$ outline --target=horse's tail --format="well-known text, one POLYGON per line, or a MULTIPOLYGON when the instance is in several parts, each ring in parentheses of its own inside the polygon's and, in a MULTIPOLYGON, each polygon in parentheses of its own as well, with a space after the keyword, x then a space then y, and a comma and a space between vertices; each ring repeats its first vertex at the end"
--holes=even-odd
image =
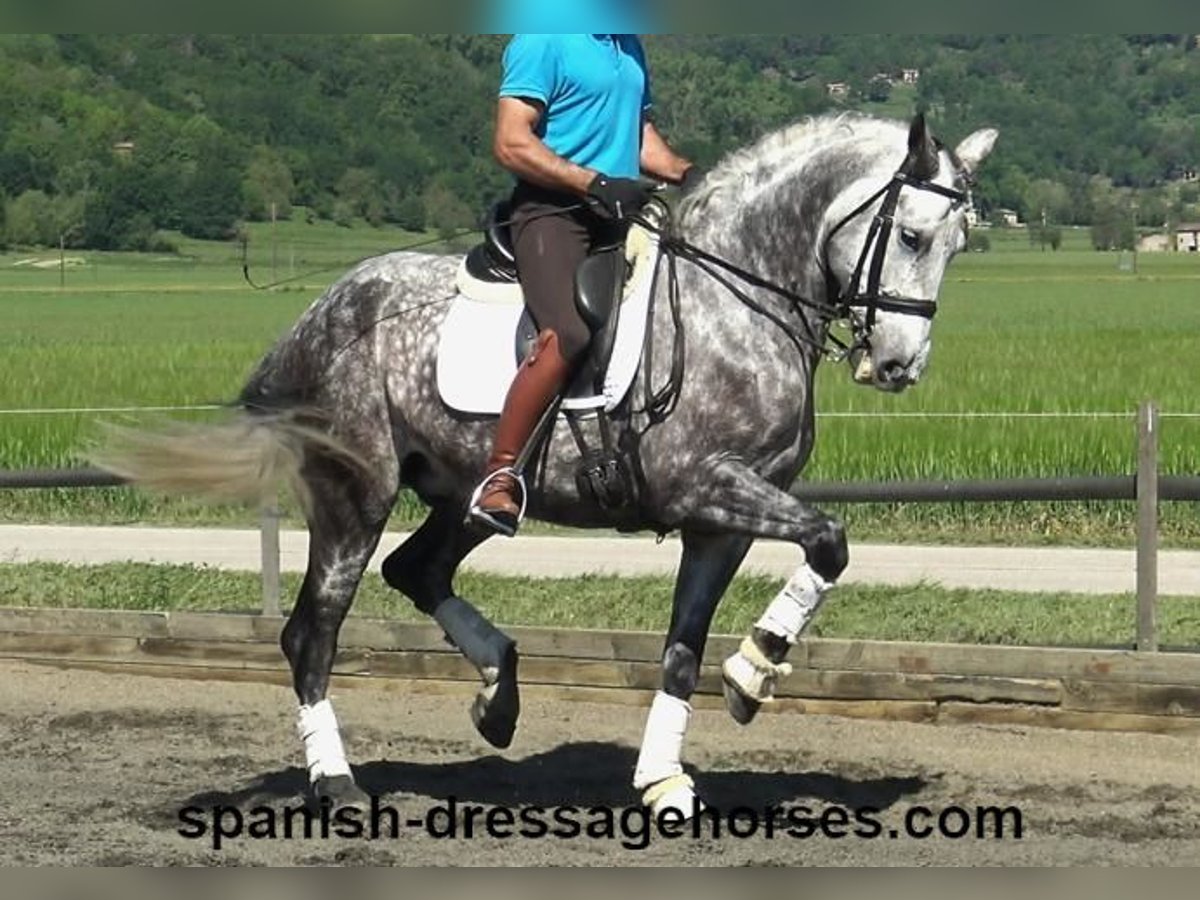
POLYGON ((269 413, 252 413, 242 410, 229 422, 209 424, 177 424, 149 431, 106 425, 106 441, 88 456, 96 465, 143 488, 164 493, 205 496, 215 500, 262 503, 273 497, 280 481, 288 484, 307 511, 310 493, 301 473, 306 456, 312 454, 337 461, 350 469, 367 470, 367 464, 353 449, 316 424, 320 419, 296 409, 269 413))

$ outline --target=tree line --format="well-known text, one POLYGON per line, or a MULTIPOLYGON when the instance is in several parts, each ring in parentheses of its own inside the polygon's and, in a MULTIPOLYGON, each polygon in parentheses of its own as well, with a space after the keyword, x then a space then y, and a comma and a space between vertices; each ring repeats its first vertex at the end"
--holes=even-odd
MULTIPOLYGON (((510 181, 490 158, 491 119, 505 35, 170 35, 3 35, 0 43, 0 196, 6 242, 109 249, 150 249, 164 245, 163 231, 215 239, 231 237, 240 221, 290 216, 298 206, 311 218, 448 231, 470 226, 510 181)), ((746 36, 659 35, 646 37, 658 124, 683 151, 707 166, 774 126, 841 107, 905 116, 923 110, 948 144, 985 123, 1000 127, 1003 141, 981 177, 976 200, 985 216, 1007 207, 1036 225, 1091 224, 1097 247, 1121 246, 1141 227, 1199 217, 1200 187, 1186 177, 1200 168, 1200 55, 1194 35, 852 35, 746 36), (918 72, 915 84, 898 79, 903 68, 918 72), (845 84, 844 92, 832 97, 827 85, 845 84)))

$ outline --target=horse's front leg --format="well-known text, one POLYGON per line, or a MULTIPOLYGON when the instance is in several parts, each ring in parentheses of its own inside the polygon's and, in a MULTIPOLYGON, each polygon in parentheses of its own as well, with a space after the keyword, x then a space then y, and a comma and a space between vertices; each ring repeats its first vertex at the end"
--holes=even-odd
POLYGON ((643 801, 656 815, 667 809, 676 810, 686 818, 691 818, 697 804, 694 786, 690 777, 684 773, 681 761, 682 744, 691 714, 690 699, 696 687, 710 625, 718 603, 752 543, 752 538, 736 535, 717 535, 684 530, 682 557, 675 588, 672 617, 665 644, 662 687, 655 695, 647 721, 634 776, 634 787, 643 792, 643 801))
POLYGON ((826 595, 848 564, 848 547, 841 523, 772 485, 744 465, 732 460, 721 460, 711 470, 712 476, 691 512, 688 520, 735 533, 783 540, 799 544, 806 556, 784 587, 769 604, 737 652, 727 659, 722 668, 727 709, 739 724, 749 724, 763 704, 773 699, 776 683, 791 671, 785 660, 789 650, 812 622, 826 595))
POLYGON ((806 561, 800 565, 786 584, 770 603, 736 652, 726 659, 722 667, 724 695, 728 711, 739 724, 746 725, 752 721, 763 704, 772 701, 779 680, 791 673, 792 667, 785 661, 789 651, 811 622, 832 585, 819 576, 806 561))

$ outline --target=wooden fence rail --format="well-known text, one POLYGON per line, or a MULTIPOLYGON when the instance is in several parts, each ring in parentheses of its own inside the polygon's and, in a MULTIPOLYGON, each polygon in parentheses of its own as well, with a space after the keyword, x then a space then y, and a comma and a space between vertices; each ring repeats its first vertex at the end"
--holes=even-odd
MULTIPOLYGON (((1028 647, 1009 647, 819 639, 801 640, 791 655, 795 672, 781 683, 772 711, 831 714, 925 722, 966 721, 1112 730, 1200 733, 1200 654, 1028 647)), ((291 678, 277 641, 282 624, 278 617, 233 614, 0 608, 0 657, 35 663, 177 677, 289 683, 291 678)), ((661 681, 661 634, 519 628, 508 629, 521 650, 521 682, 541 693, 646 704, 661 681)), ((449 692, 469 701, 479 676, 445 640, 438 626, 351 617, 344 625, 334 671, 337 689, 400 680, 419 690, 449 692)), ((721 705, 720 661, 737 647, 735 637, 717 636, 710 640, 695 703, 708 707, 721 705)))

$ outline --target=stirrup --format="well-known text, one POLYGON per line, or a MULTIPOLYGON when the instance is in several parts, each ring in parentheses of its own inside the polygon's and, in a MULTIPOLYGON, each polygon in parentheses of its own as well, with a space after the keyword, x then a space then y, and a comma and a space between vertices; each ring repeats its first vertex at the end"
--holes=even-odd
POLYGON ((465 524, 479 524, 508 537, 513 537, 525 517, 527 493, 523 474, 512 467, 502 467, 486 475, 473 492, 469 501, 465 524), (517 486, 520 496, 519 508, 515 525, 511 528, 488 511, 479 506, 479 502, 487 486, 499 476, 507 476, 513 479, 517 486))

